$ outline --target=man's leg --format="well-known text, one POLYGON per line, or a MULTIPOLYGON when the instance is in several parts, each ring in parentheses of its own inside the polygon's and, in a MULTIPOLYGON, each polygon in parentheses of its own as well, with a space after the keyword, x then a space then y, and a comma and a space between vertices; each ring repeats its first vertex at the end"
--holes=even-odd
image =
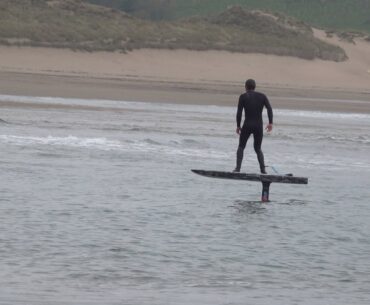
POLYGON ((266 174, 264 159, 264 156, 262 151, 261 148, 263 136, 263 128, 257 128, 259 129, 255 130, 253 134, 254 138, 254 149, 257 155, 258 160, 260 168, 260 172, 264 174, 266 174))
POLYGON ((248 139, 251 133, 250 132, 245 126, 243 126, 239 139, 239 145, 237 150, 236 159, 236 167, 233 172, 240 172, 241 167, 243 158, 244 150, 246 146, 248 139))

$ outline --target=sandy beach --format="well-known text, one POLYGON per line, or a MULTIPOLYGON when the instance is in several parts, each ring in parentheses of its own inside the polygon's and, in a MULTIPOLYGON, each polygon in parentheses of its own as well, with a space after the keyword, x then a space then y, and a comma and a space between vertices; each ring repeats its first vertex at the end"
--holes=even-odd
MULTIPOLYGON (((246 78, 256 78, 259 90, 268 94, 274 106, 278 108, 370 113, 370 42, 357 40, 355 44, 340 41, 336 38, 326 38, 323 32, 316 30, 315 34, 325 40, 333 42, 345 49, 349 59, 340 63, 318 60, 310 61, 296 58, 257 54, 244 54, 219 51, 159 50, 146 49, 133 51, 125 54, 121 53, 98 52, 90 53, 61 49, 0 46, 0 95, 11 95, 42 96, 155 102, 226 105, 235 105, 243 87, 246 78)), ((1 103, 7 107, 12 103, 1 103)))

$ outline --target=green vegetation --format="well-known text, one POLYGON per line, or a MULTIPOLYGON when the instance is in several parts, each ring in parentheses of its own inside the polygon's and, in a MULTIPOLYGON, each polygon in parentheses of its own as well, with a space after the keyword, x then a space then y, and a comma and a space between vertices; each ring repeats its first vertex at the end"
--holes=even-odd
MULTIPOLYGON (((88 2, 109 7, 116 9, 122 10, 128 13, 136 16, 142 18, 156 20, 167 20, 174 19, 176 12, 176 1, 170 0, 85 0, 88 2)), ((189 15, 186 16, 189 17, 189 15)))
POLYGON ((90 4, 80 0, 1 0, 0 5, 0 40, 2 44, 60 47, 91 51, 96 50, 120 50, 124 51, 141 48, 155 48, 205 50, 211 49, 238 52, 249 52, 293 56, 308 59, 320 58, 325 60, 342 61, 346 59, 344 51, 338 47, 326 43, 314 37, 309 27, 303 23, 281 15, 272 15, 259 12, 251 12, 238 7, 233 7, 217 15, 210 17, 195 17, 188 19, 169 22, 144 20, 129 15, 121 11, 90 4))
POLYGON ((130 31, 139 26, 140 22, 130 17, 122 12, 115 12, 110 9, 83 3, 82 1, 74 0, 51 1, 35 0, 4 0, 0 2, 0 39, 3 44, 9 44, 39 46, 66 47, 74 49, 97 50, 114 50, 120 47, 123 37, 128 35, 130 31))
POLYGON ((162 18, 173 19, 198 15, 204 15, 217 13, 222 11, 231 5, 240 5, 250 10, 256 9, 273 12, 279 12, 316 26, 339 31, 361 31, 370 33, 370 0, 216 0, 155 0, 89 0, 90 2, 110 6, 143 16, 154 19, 162 18))

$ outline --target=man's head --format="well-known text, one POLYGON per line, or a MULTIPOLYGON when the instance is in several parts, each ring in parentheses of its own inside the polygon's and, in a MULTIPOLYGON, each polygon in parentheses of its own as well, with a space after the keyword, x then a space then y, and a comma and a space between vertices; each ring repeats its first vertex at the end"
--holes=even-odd
POLYGON ((247 90, 255 90, 256 86, 256 84, 255 80, 251 79, 248 79, 245 84, 246 91, 247 90))

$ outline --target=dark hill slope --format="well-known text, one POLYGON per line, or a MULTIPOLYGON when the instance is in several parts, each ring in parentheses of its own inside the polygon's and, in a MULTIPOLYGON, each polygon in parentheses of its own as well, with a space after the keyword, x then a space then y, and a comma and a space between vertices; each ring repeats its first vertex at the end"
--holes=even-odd
POLYGON ((121 9, 137 15, 153 19, 174 19, 187 17, 197 15, 203 15, 219 13, 231 5, 240 5, 251 10, 255 9, 282 13, 296 18, 318 27, 341 31, 362 31, 370 33, 370 0, 216 0, 194 0, 190 1, 180 0, 88 0, 88 1, 121 9))
POLYGON ((22 45, 60 47, 93 51, 98 50, 128 50, 140 48, 158 48, 204 50, 212 49, 239 52, 253 52, 270 54, 294 56, 309 59, 318 58, 337 61, 345 60, 346 56, 343 50, 314 38, 309 27, 292 19, 280 16, 274 16, 258 12, 251 12, 238 7, 231 8, 213 17, 200 17, 174 22, 156 22, 135 18, 123 12, 77 0, 56 0, 52 1, 34 0, 1 0, 0 5, 0 42, 9 45, 22 45))

